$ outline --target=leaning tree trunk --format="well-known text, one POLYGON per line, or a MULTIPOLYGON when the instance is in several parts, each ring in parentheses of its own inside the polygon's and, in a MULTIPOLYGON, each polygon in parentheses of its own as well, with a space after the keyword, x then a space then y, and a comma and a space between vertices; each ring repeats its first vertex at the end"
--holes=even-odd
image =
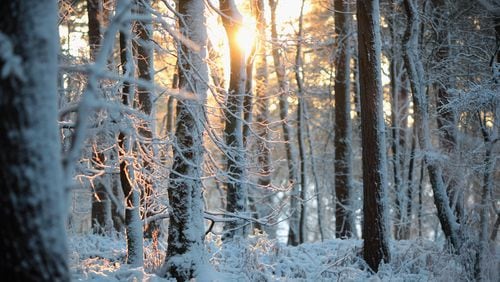
MULTIPOLYGON (((237 35, 242 27, 242 16, 239 12, 233 0, 220 0, 220 9, 223 14, 222 19, 229 43, 230 55, 230 79, 226 107, 224 112, 226 121, 224 130, 227 164, 226 163, 227 174, 226 193, 227 203, 226 210, 230 213, 242 213, 246 212, 247 208, 248 193, 244 184, 245 180, 245 160, 243 136, 243 99, 246 92, 246 64, 244 48, 237 43, 237 35)), ((224 226, 225 238, 232 238, 236 236, 245 237, 248 231, 242 219, 236 219, 227 222, 224 226)))
POLYGON ((288 179, 291 186, 290 201, 290 212, 288 238, 288 245, 299 245, 299 237, 298 233, 299 223, 298 197, 300 187, 298 180, 298 172, 295 163, 297 158, 293 146, 293 142, 291 142, 292 130, 288 122, 288 111, 289 105, 288 101, 289 93, 289 87, 286 75, 286 71, 284 65, 284 60, 280 52, 278 41, 278 36, 276 22, 276 9, 278 2, 277 0, 269 0, 269 4, 271 11, 271 27, 272 49, 272 53, 274 65, 279 87, 279 105, 280 117, 282 124, 283 135, 288 167, 288 179))
POLYGON ((165 277, 170 276, 180 281, 186 281, 196 277, 205 263, 204 248, 204 239, 203 202, 201 177, 203 173, 203 134, 205 129, 204 106, 206 99, 208 72, 206 63, 207 51, 207 41, 206 22, 204 14, 204 2, 199 0, 180 0, 177 7, 178 12, 181 16, 178 21, 181 34, 194 43, 200 50, 194 50, 182 43, 179 44, 178 59, 179 89, 195 96, 194 100, 178 100, 176 112, 175 146, 173 146, 173 160, 168 191, 170 207, 170 212, 168 234, 168 244, 165 261, 159 274, 165 277))
POLYGON ((2 227, 0 233, 0 273, 5 281, 70 281, 70 275, 67 263, 65 220, 66 215, 63 171, 61 161, 61 149, 57 123, 57 56, 59 48, 57 25, 57 1, 20 0, 18 1, 1 1, 0 6, 0 67, 2 71, 0 78, 0 177, 2 183, 2 195, 0 199, 0 223, 2 227))
POLYGON ((335 235, 338 238, 350 238, 353 234, 354 225, 351 203, 351 194, 353 193, 352 176, 352 152, 351 148, 352 136, 352 129, 350 113, 351 109, 350 96, 350 61, 351 57, 349 39, 350 13, 349 4, 342 0, 336 0, 334 4, 335 16, 335 28, 338 41, 339 50, 336 65, 336 73, 334 90, 335 94, 335 193, 336 197, 335 218, 336 218, 335 235))
POLYGON ((379 0, 357 0, 358 40, 360 87, 361 120, 363 176, 363 218, 362 235, 364 240, 363 249, 363 257, 373 271, 377 272, 381 261, 388 262, 390 258, 388 239, 386 201, 387 180, 386 161, 385 129, 383 113, 383 98, 381 78, 381 36, 379 28, 379 0))
POLYGON ((449 205, 449 201, 444 185, 442 174, 442 168, 439 161, 432 157, 433 147, 431 143, 431 139, 429 125, 429 114, 427 108, 428 104, 426 94, 424 90, 423 71, 423 67, 416 49, 418 45, 418 35, 419 21, 418 14, 413 0, 404 0, 404 6, 408 19, 403 45, 404 49, 403 55, 405 65, 411 85, 415 117, 415 121, 414 125, 418 130, 418 139, 420 148, 425 153, 424 158, 433 191, 434 198, 434 202, 436 206, 439 220, 443 231, 448 241, 452 244, 455 249, 458 249, 459 245, 458 228, 455 217, 449 205))
MULTIPOLYGON (((438 65, 437 68, 444 77, 434 86, 437 88, 437 95, 436 99, 437 105, 436 109, 437 113, 437 123, 439 134, 439 140, 440 146, 444 153, 453 161, 457 155, 457 138, 456 127, 457 129, 455 114, 448 106, 451 98, 451 93, 447 89, 450 85, 448 74, 448 64, 450 49, 450 45, 448 31, 449 14, 444 0, 433 0, 435 13, 434 18, 436 29, 436 40, 439 47, 435 56, 435 60, 438 65)), ((462 193, 459 189, 459 182, 457 178, 456 166, 447 166, 443 168, 443 180, 446 186, 446 190, 450 201, 450 205, 455 215, 459 223, 464 215, 463 208, 463 198, 462 193)))

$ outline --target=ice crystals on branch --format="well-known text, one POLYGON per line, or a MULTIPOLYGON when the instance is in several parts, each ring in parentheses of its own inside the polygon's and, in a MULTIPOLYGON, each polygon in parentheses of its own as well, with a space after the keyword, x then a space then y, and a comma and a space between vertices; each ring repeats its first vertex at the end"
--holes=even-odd
POLYGON ((0 77, 5 80, 7 77, 11 77, 16 78, 23 82, 27 81, 26 80, 22 66, 22 61, 21 57, 15 54, 14 51, 13 45, 9 37, 3 33, 0 32, 0 77))

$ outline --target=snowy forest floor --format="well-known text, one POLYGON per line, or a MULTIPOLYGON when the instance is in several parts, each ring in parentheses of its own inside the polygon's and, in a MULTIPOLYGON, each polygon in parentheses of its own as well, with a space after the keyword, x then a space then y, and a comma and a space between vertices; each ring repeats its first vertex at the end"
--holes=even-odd
MULTIPOLYGON (((456 281, 470 281, 473 268, 472 258, 465 255, 455 256, 433 242, 424 240, 392 241, 391 246, 392 255, 390 263, 381 266, 377 274, 371 274, 361 257, 362 240, 329 240, 324 242, 306 243, 296 247, 292 247, 277 241, 269 239, 264 235, 256 235, 245 240, 221 243, 220 238, 208 236, 206 241, 207 267, 201 271, 198 281, 456 281)), ((144 268, 132 268, 124 263, 126 252, 124 239, 119 236, 108 237, 90 234, 69 236, 70 260, 73 281, 169 281, 154 274, 161 264, 165 253, 161 240, 145 241, 145 258, 144 268)), ((497 246, 497 250, 492 252, 492 275, 497 278, 500 264, 500 252, 497 246)))

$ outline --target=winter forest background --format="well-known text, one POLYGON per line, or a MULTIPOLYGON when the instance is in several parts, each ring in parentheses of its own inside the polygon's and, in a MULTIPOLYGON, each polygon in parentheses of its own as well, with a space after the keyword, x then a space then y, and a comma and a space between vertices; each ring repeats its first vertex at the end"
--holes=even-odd
POLYGON ((257 0, 20 0, 0 2, 0 187, 0 276, 7 281, 189 281, 404 281, 500 281, 499 235, 500 207, 500 0, 257 0))

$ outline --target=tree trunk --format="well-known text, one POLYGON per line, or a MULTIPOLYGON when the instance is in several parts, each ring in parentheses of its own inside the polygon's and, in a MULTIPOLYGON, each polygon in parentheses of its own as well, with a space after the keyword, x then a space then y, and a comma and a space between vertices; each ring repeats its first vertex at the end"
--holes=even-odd
POLYGON ((350 61, 351 57, 349 39, 350 22, 349 15, 350 11, 349 4, 342 0, 336 0, 334 4, 335 14, 335 29, 337 37, 339 51, 336 63, 336 73, 334 90, 335 94, 335 187, 336 200, 335 215, 336 220, 335 235, 338 238, 349 238, 353 236, 353 231, 354 225, 351 203, 351 195, 353 191, 352 178, 352 151, 351 147, 352 139, 352 129, 350 113, 351 109, 350 96, 350 61))
POLYGON ((362 229, 364 242, 363 249, 363 257, 373 271, 377 272, 381 261, 388 262, 390 258, 388 239, 386 201, 387 178, 386 163, 385 129, 383 113, 383 98, 381 78, 381 37, 379 27, 379 0, 358 0, 357 4, 359 68, 360 81, 362 150, 363 170, 363 213, 364 217, 362 229))
POLYGON ((404 37, 404 50, 403 54, 405 65, 411 85, 415 116, 414 126, 418 128, 419 145, 421 149, 425 154, 424 158, 428 171, 431 184, 433 191, 434 199, 442 229, 448 241, 452 244, 455 249, 459 248, 458 228, 455 217, 450 207, 448 197, 444 186, 442 175, 442 169, 439 160, 435 159, 430 155, 433 151, 431 140, 429 125, 429 114, 427 108, 427 99, 425 91, 424 93, 423 67, 418 55, 416 48, 418 45, 418 32, 419 24, 418 13, 412 0, 404 0, 404 6, 408 19, 407 27, 404 37))
MULTIPOLYGON (((447 8, 444 0, 433 0, 434 8, 434 24, 436 28, 436 42, 439 46, 435 56, 435 60, 438 65, 438 69, 444 77, 434 86, 437 90, 436 106, 437 116, 437 124, 439 132, 439 140, 440 146, 444 152, 452 162, 457 154, 456 149, 457 144, 456 123, 455 113, 448 106, 451 98, 451 95, 447 89, 450 85, 447 72, 448 68, 449 46, 450 45, 447 25, 449 21, 447 8)), ((450 204, 454 212, 459 223, 463 215, 463 198, 462 194, 459 190, 458 184, 458 180, 454 173, 456 173, 456 167, 452 166, 446 166, 443 170, 443 180, 446 186, 447 193, 450 200, 450 204)))
MULTIPOLYGON (((493 193, 493 169, 495 166, 495 159, 493 156, 493 150, 495 135, 489 132, 488 128, 486 126, 486 122, 478 113, 478 117, 481 128, 485 148, 483 164, 484 162, 483 178, 480 208, 480 218, 479 241, 479 249, 476 254, 475 271, 475 278, 479 281, 489 281, 488 276, 488 266, 492 265, 487 261, 493 257, 490 253, 489 228, 490 220, 490 214, 489 212, 492 199, 491 196, 493 193)), ((499 126, 498 120, 498 116, 494 114, 494 120, 499 126)), ((497 127, 493 126, 493 128, 499 128, 497 127)))
MULTIPOLYGON (((227 174, 226 193, 227 203, 226 210, 230 213, 245 213, 247 210, 248 193, 245 186, 245 161, 243 137, 243 102, 246 91, 246 67, 245 54, 242 46, 237 43, 237 35, 242 27, 242 16, 239 12, 233 0, 220 0, 220 9, 223 14, 222 19, 229 43, 230 55, 230 77, 226 107, 224 111, 226 121, 224 130, 224 134, 226 146, 227 168, 227 174)), ((247 235, 248 231, 243 220, 238 219, 227 222, 224 226, 225 238, 233 238, 237 236, 244 237, 247 235)))
MULTIPOLYGON (((118 139, 120 167, 119 166, 120 176, 120 181, 125 199, 125 224, 127 248, 127 264, 135 266, 143 266, 143 233, 142 222, 140 214, 140 193, 137 186, 135 187, 133 163, 132 152, 132 138, 124 133, 120 131, 118 139)), ((127 25, 126 29, 120 33, 120 56, 122 67, 122 72, 124 76, 133 77, 134 71, 134 61, 132 53, 131 38, 130 39, 131 29, 130 25, 127 25)), ((122 103, 126 106, 133 105, 134 89, 128 82, 124 82, 122 90, 122 103)), ((117 6, 126 4, 118 2, 117 6)), ((122 122, 126 122, 124 116, 122 122)), ((130 11, 126 12, 130 15, 130 11)))
POLYGON ((256 99, 255 103, 256 113, 256 121, 255 130, 258 135, 256 146, 258 151, 259 169, 260 167, 258 185, 264 188, 269 186, 271 181, 270 162, 270 155, 269 146, 267 143, 269 132, 269 123, 268 102, 269 98, 267 97, 268 71, 267 66, 266 29, 265 8, 263 0, 253 0, 256 12, 257 28, 258 33, 257 42, 257 50, 255 56, 255 93, 256 99))
POLYGON ((171 210, 170 211, 168 235, 168 245, 165 261, 159 274, 164 277, 170 276, 180 281, 186 281, 196 277, 205 263, 204 246, 204 232, 203 209, 204 209, 201 178, 203 173, 203 135, 205 127, 204 110, 204 104, 206 100, 208 73, 206 62, 207 50, 207 38, 204 2, 197 0, 181 0, 178 4, 178 12, 181 16, 178 21, 181 34, 196 44, 201 50, 193 50, 180 42, 178 57, 179 88, 195 95, 198 99, 192 100, 177 100, 177 109, 175 138, 176 144, 173 148, 174 158, 171 171, 168 191, 171 210))
POLYGON ((303 13, 305 0, 302 1, 299 19, 299 26, 297 42, 297 46, 295 60, 295 77, 297 85, 298 106, 297 113, 298 146, 299 152, 300 174, 300 203, 299 207, 300 211, 299 224, 299 241, 301 244, 305 242, 306 216, 306 208, 305 204, 306 192, 306 157, 304 119, 305 110, 304 110, 306 102, 305 99, 304 80, 302 51, 303 29, 303 13))
MULTIPOLYGON (((142 113, 144 113, 147 119, 141 120, 138 126, 138 132, 141 137, 140 147, 149 155, 141 157, 142 161, 141 177, 143 180, 141 190, 141 199, 144 219, 153 216, 152 207, 155 201, 155 185, 152 180, 153 168, 150 159, 154 159, 156 154, 153 142, 153 134, 155 131, 155 112, 153 104, 153 97, 152 90, 148 87, 137 85, 137 103, 136 108, 139 108, 142 113)), ((152 41, 152 23, 151 13, 147 11, 151 4, 151 0, 144 0, 136 4, 138 12, 141 16, 141 20, 137 21, 134 29, 137 39, 133 41, 137 59, 137 77, 152 84, 154 83, 154 69, 152 41)), ((159 222, 153 221, 145 226, 145 237, 152 238, 154 231, 159 232, 159 222)))
POLYGON ((57 77, 58 67, 57 58, 59 47, 57 25, 57 1, 20 0, 18 1, 1 1, 0 6, 0 68, 2 74, 0 79, 0 175, 2 190, 0 201, 0 223, 2 227, 0 233, 0 273, 5 281, 70 281, 70 276, 67 261, 66 232, 65 228, 66 212, 64 178, 61 160, 61 147, 57 123, 57 77))
MULTIPOLYGON (((111 231, 112 226, 111 203, 104 182, 104 178, 108 177, 107 175, 98 177, 98 181, 94 186, 94 195, 92 199, 91 220, 93 229, 99 233, 106 233, 111 231)), ((101 20, 104 16, 102 12, 102 0, 87 0, 87 7, 88 29, 90 60, 95 62, 101 43, 101 20)), ((103 169, 105 166, 105 154, 99 151, 98 144, 97 143, 93 153, 93 162, 101 165, 102 166, 95 169, 103 169)), ((103 135, 103 133, 99 131, 98 135, 103 135)))
MULTIPOLYGON (((270 150, 268 141, 269 137, 269 113, 268 109, 269 105, 267 94, 268 75, 267 58, 267 51, 265 7, 263 0, 252 0, 252 8, 253 14, 256 20, 257 35, 256 42, 256 48, 254 57, 255 73, 255 92, 254 111, 255 121, 252 125, 256 136, 254 146, 252 149, 252 154, 257 154, 257 182, 259 201, 254 204, 256 213, 253 217, 258 218, 269 215, 273 212, 273 192, 270 188, 271 184, 270 150)), ((253 227, 265 231, 271 238, 275 237, 276 230, 275 226, 262 226, 258 223, 254 223, 253 227)))
POLYGON ((278 36, 276 22, 276 9, 278 2, 277 0, 269 0, 269 4, 271 11, 271 25, 272 55, 279 88, 279 105, 280 117, 282 124, 283 135, 288 167, 288 175, 289 185, 291 185, 290 202, 289 228, 288 237, 288 245, 292 245, 295 246, 299 244, 299 237, 298 233, 299 223, 298 199, 300 186, 298 180, 298 172, 295 164, 296 160, 296 154, 293 148, 293 142, 291 142, 292 130, 288 122, 288 111, 289 105, 288 101, 289 91, 289 87, 283 60, 278 43, 278 36))

